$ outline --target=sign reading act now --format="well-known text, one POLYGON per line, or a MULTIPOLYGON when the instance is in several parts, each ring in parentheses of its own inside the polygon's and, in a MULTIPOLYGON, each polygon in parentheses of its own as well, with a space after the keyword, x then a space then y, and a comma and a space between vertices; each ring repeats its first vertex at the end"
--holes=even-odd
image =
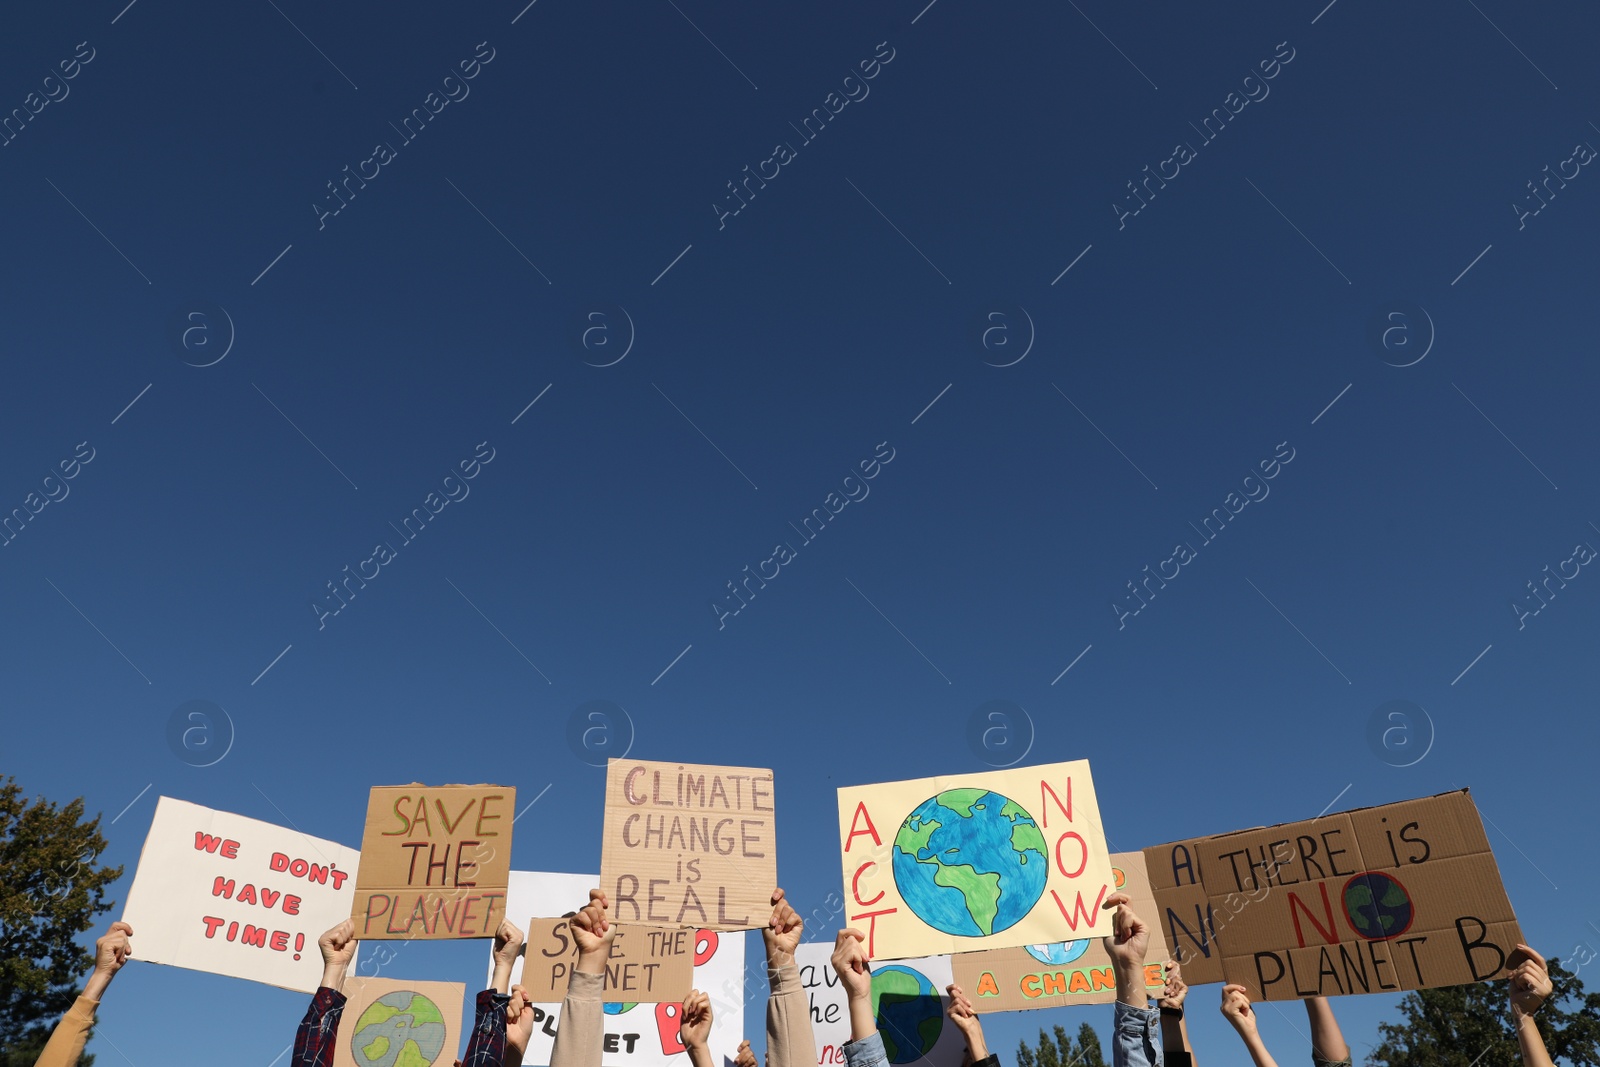
POLYGON ((439 787, 412 785, 371 789, 352 914, 359 939, 443 939, 492 937, 505 916, 515 789, 510 787, 458 785, 439 787))

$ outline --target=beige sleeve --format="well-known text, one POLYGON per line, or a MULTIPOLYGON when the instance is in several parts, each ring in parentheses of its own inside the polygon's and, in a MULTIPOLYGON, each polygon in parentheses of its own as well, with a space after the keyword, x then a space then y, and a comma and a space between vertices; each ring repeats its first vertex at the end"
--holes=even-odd
POLYGON ((550 1067, 600 1067, 602 1059, 603 1027, 604 1014, 602 996, 604 975, 574 971, 571 976, 551 1054, 550 1067))
POLYGON ((811 1024, 809 999, 803 987, 797 965, 790 963, 781 968, 768 970, 770 991, 767 1009, 767 1035, 768 1067, 817 1067, 816 1048, 811 1024))
POLYGON ((76 1067, 94 1022, 98 1002, 79 995, 73 1006, 61 1018, 36 1062, 35 1067, 76 1067))

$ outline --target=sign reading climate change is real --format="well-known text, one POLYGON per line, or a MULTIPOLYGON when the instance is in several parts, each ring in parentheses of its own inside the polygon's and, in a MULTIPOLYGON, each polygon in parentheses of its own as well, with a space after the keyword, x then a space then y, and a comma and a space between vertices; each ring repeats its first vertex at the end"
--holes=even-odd
POLYGON ((1055 942, 1103 935, 1110 930, 1109 911, 1102 916, 1102 903, 1113 891, 1114 879, 1088 762, 1081 761, 838 789, 840 833, 848 923, 866 933, 869 957, 890 959, 1055 942))
POLYGON ((764 927, 771 912, 770 896, 777 884, 772 770, 614 759, 608 763, 601 863, 601 884, 609 896, 612 918, 620 923, 683 926, 729 931, 764 927))
POLYGON ((1189 984, 1224 981, 1246 985, 1253 999, 1275 1000, 1430 988, 1505 978, 1516 965, 1515 947, 1523 939, 1476 809, 1465 790, 1417 800, 1326 815, 1311 820, 1149 847, 1145 854, 1161 923, 1189 984))

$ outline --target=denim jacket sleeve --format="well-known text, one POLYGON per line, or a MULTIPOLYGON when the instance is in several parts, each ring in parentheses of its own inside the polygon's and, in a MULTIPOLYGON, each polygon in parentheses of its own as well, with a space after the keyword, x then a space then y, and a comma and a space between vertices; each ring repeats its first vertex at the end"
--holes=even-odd
MULTIPOLYGON (((1113 1067, 1161 1067, 1163 1060, 1163 1047, 1158 1008, 1136 1008, 1118 1001, 1114 1006, 1113 1067)), ((849 1067, 857 1067, 853 1062, 849 1067)))
POLYGON ((888 1060, 881 1036, 875 1029, 872 1034, 864 1038, 845 1044, 842 1049, 846 1057, 847 1067, 888 1067, 888 1060))

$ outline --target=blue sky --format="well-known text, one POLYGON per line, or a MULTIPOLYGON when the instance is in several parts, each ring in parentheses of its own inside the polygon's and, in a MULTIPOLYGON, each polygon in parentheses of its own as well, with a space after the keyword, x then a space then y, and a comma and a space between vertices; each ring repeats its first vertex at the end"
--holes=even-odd
MULTIPOLYGON (((1573 148, 1600 143, 1592 9, 1479 1, 1409 12, 1354 0, 1175 11, 1146 4, 628 4, 305 5, 284 0, 218 9, 100 1, 12 12, 0 41, 0 106, 55 94, 0 150, 9 226, 0 267, 11 372, 0 419, 0 508, 56 494, 0 551, 6 603, 4 768, 30 790, 106 813, 110 862, 133 864, 159 793, 358 842, 367 787, 403 781, 500 781, 550 793, 517 828, 517 868, 583 871, 597 866, 602 776, 567 747, 568 720, 591 699, 627 709, 636 756, 774 767, 784 883, 802 904, 837 890, 835 786, 982 768, 967 725, 986 701, 1013 701, 1032 720, 1031 760, 1091 759, 1111 839, 1121 849, 1471 786, 1525 932, 1551 955, 1598 943, 1594 856, 1572 839, 1592 814, 1598 579, 1583 568, 1545 603, 1526 587, 1600 539, 1591 449, 1598 178, 1573 148), (481 444, 494 460, 336 616, 312 606, 481 444), (215 767, 186 766, 166 743, 172 710, 197 698, 227 709, 234 745, 215 767), (1426 711, 1424 758, 1368 745, 1368 721, 1394 699, 1426 711), (881 447, 893 457, 809 544, 792 529, 881 447), (1209 544, 1195 527, 1282 446, 1294 456, 1209 544), (795 554, 736 616, 712 607, 787 540, 795 554), (1136 616, 1126 588, 1188 541, 1195 554, 1136 616), (407 139, 398 126, 432 92, 460 94, 407 139), (816 132, 799 127, 833 93, 856 96, 816 132), (375 173, 334 215, 327 182, 375 173), (768 174, 735 216, 727 183, 768 174), (73 479, 44 482, 87 441, 73 479), (444 78, 478 56, 466 88, 444 78)), ((202 1064, 223 1046, 266 1064, 290 1037, 304 998, 259 986, 142 966, 119 979, 94 1048, 104 1062, 202 1064)), ((442 945, 417 956, 421 977, 479 981, 481 945, 442 945)), ((1359 1052, 1395 1004, 1373 996, 1336 1005, 1359 1052)), ((1236 1053, 1204 987, 1194 1033, 1201 1057, 1236 1053)), ((1007 1054, 1049 1014, 992 1020, 992 1043, 1007 1054)), ((1269 1039, 1291 1063, 1305 1039, 1268 1009, 1269 1039)))

